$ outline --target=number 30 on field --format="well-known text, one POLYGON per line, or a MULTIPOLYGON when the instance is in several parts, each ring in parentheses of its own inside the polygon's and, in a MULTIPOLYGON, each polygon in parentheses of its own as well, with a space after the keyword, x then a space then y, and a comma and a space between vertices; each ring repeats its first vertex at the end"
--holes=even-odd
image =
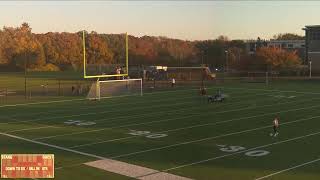
POLYGON ((149 131, 142 131, 130 130, 130 132, 128 134, 136 136, 143 136, 147 138, 152 138, 152 139, 165 137, 168 135, 166 134, 161 134, 153 133, 149 131))
MULTIPOLYGON (((242 151, 246 150, 246 148, 241 146, 234 146, 220 145, 216 145, 221 148, 219 149, 224 152, 232 153, 240 151, 242 151)), ((246 156, 257 157, 268 155, 270 153, 269 151, 261 150, 251 150, 253 151, 248 151, 244 153, 246 156)))

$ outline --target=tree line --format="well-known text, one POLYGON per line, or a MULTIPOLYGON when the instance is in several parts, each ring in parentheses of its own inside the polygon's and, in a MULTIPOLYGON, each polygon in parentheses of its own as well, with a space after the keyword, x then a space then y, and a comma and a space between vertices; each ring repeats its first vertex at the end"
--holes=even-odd
MULTIPOLYGON (((137 37, 129 35, 129 65, 136 65, 194 66, 205 64, 213 68, 224 69, 226 65, 235 70, 263 70, 267 67, 275 68, 296 66, 302 63, 294 50, 289 52, 281 49, 271 48, 259 48, 256 54, 252 55, 247 53, 245 41, 239 40, 230 40, 224 36, 220 36, 216 39, 200 41, 190 41, 161 37, 147 36, 137 37)), ((26 69, 36 71, 61 71, 70 69, 77 70, 81 70, 83 55, 82 32, 70 33, 64 32, 60 33, 54 32, 50 32, 43 34, 35 34, 27 23, 23 23, 20 27, 3 27, 0 31, 0 66, 5 70, 22 70, 26 69)), ((86 32, 86 47, 87 63, 92 64, 117 64, 125 61, 125 34, 99 34, 95 32, 86 32)), ((297 35, 287 33, 274 36, 277 39, 286 39, 291 38, 298 39, 302 38, 297 35)))

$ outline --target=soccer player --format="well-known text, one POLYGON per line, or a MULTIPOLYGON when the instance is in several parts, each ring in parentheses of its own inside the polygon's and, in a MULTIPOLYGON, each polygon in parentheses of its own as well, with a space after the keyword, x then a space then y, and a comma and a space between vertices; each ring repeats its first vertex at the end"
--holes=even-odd
POLYGON ((175 85, 175 79, 173 77, 172 80, 171 87, 174 87, 175 85))
POLYGON ((274 132, 273 135, 274 137, 278 135, 279 134, 278 131, 279 123, 279 119, 280 118, 276 117, 275 118, 273 121, 273 128, 274 132))

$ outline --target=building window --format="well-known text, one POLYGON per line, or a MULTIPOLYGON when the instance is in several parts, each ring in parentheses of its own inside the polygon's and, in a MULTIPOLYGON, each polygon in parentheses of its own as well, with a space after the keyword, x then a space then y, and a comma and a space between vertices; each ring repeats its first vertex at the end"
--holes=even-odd
POLYGON ((316 41, 320 40, 320 31, 312 31, 314 32, 310 32, 310 39, 313 40, 318 40, 316 41))

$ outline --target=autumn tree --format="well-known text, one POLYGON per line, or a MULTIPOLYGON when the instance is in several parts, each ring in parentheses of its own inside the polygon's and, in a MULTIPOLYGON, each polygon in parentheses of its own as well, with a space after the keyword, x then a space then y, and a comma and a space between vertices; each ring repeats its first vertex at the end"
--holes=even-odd
POLYGON ((298 56, 296 52, 297 51, 287 51, 283 49, 279 48, 271 47, 262 47, 257 51, 256 56, 262 60, 268 68, 269 71, 272 67, 272 69, 291 68, 301 64, 301 60, 298 56))
POLYGON ((2 35, 3 35, 1 39, 5 42, 2 51, 5 58, 4 63, 9 63, 23 69, 27 64, 27 68, 32 68, 36 66, 41 66, 45 64, 44 52, 45 51, 41 50, 42 46, 36 38, 34 34, 32 34, 31 29, 27 23, 23 23, 20 27, 16 28, 10 28, 4 27, 2 35))
POLYGON ((113 60, 113 54, 111 50, 108 47, 107 43, 95 32, 92 32, 86 36, 86 45, 87 51, 86 49, 87 55, 87 63, 90 64, 111 64, 115 63, 113 60))

